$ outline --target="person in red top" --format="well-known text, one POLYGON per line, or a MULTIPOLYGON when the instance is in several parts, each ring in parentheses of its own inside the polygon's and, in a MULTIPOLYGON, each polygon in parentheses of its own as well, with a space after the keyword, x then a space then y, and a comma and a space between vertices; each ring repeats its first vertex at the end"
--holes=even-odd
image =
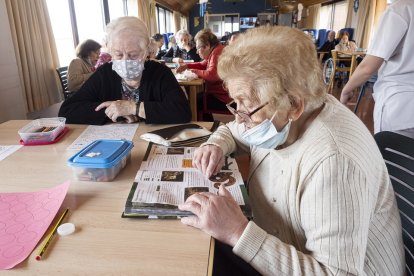
MULTIPOLYGON (((203 60, 200 62, 189 63, 180 65, 177 69, 177 73, 180 73, 187 69, 190 70, 205 81, 205 93, 199 93, 197 99, 197 106, 199 111, 203 111, 204 101, 206 99, 207 108, 210 109, 227 111, 226 104, 231 101, 227 91, 223 86, 223 82, 218 76, 217 71, 218 59, 224 48, 220 43, 217 37, 212 33, 210 29, 203 29, 196 34, 195 39, 197 52, 203 60)), ((203 121, 213 121, 212 114, 203 114, 203 121)))

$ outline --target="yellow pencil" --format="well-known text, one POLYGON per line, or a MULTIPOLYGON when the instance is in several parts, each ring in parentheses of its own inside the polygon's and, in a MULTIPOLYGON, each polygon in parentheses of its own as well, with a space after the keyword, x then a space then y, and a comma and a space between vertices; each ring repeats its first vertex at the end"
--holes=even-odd
POLYGON ((36 260, 40 261, 41 260, 43 255, 46 251, 57 230, 57 229, 67 214, 69 210, 70 209, 66 209, 61 216, 55 225, 52 231, 49 235, 39 252, 37 256, 36 255, 36 260))

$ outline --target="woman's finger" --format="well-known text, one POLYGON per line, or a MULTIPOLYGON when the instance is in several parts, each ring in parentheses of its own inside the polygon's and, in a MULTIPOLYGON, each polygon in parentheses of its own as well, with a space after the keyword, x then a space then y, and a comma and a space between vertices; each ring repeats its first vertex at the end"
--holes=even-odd
POLYGON ((95 108, 95 111, 98 111, 102 109, 102 108, 106 108, 110 106, 112 103, 112 101, 108 101, 104 102, 99 105, 95 108))

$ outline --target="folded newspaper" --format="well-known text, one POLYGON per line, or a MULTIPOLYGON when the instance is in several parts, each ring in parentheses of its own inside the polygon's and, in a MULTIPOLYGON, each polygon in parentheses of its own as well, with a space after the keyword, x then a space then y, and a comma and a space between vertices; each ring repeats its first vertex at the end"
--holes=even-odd
MULTIPOLYGON (((206 141, 212 132, 208 130, 197 124, 182 124, 184 125, 179 125, 165 128, 142 134, 140 138, 147 141, 166 146, 180 146, 192 144, 206 141)), ((212 128, 216 128, 217 123, 213 124, 212 128)))
POLYGON ((178 205, 185 202, 188 197, 195 193, 206 192, 217 193, 220 185, 225 185, 227 189, 239 205, 246 217, 251 217, 251 211, 246 189, 235 159, 230 157, 226 157, 225 165, 217 175, 207 178, 200 172, 196 169, 192 167, 192 160, 194 152, 196 148, 190 147, 173 148, 150 144, 139 171, 138 171, 126 202, 123 217, 167 218, 177 218, 192 215, 191 212, 178 210, 178 205))

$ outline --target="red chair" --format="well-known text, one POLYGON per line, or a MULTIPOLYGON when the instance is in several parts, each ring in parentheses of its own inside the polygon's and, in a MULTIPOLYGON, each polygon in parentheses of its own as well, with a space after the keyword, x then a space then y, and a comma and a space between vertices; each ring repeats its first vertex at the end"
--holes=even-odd
POLYGON ((213 114, 228 115, 229 115, 232 117, 228 119, 230 120, 224 120, 226 121, 230 121, 234 119, 234 115, 228 110, 220 110, 209 108, 207 105, 207 100, 208 92, 205 90, 203 94, 203 111, 199 110, 197 116, 197 120, 199 121, 203 121, 203 114, 205 113, 209 113, 213 115, 214 116, 213 114))

